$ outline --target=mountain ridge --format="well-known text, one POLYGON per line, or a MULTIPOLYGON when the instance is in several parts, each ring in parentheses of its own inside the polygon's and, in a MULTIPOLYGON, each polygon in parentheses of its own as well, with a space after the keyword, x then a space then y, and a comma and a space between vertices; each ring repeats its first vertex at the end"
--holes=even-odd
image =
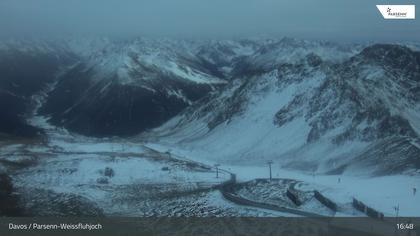
POLYGON ((101 39, 35 44, 30 47, 16 41, 16 48, 1 46, 0 57, 6 62, 1 70, 3 74, 1 96, 7 96, 15 108, 2 129, 18 135, 20 126, 34 135, 41 131, 24 121, 31 115, 46 117, 49 123, 79 134, 97 137, 133 137, 142 141, 153 140, 184 149, 194 155, 222 162, 241 162, 252 164, 275 160, 283 167, 313 172, 338 173, 363 171, 375 174, 410 173, 419 169, 420 95, 420 53, 412 46, 389 44, 345 45, 288 38, 277 39, 192 41, 163 39, 155 40, 141 38, 128 41, 116 41, 101 39), (21 74, 9 69, 35 60, 39 62, 29 74, 21 74), (16 120, 21 122, 8 130, 16 120), (34 104, 39 104, 34 112, 34 104))
POLYGON ((418 88, 418 62, 411 59, 418 57, 418 53, 404 46, 379 44, 367 47, 359 53, 342 62, 331 63, 314 54, 309 54, 296 63, 279 63, 270 73, 263 72, 258 76, 253 75, 245 82, 231 88, 231 91, 223 91, 208 103, 189 108, 166 124, 147 135, 156 135, 167 143, 180 146, 194 155, 203 155, 211 159, 211 153, 221 150, 219 160, 243 161, 247 163, 260 163, 270 159, 279 161, 283 167, 300 168, 308 171, 341 172, 371 168, 371 173, 378 174, 397 173, 419 169, 420 149, 411 143, 419 140, 418 125, 420 116, 418 88), (379 147, 392 146, 400 141, 405 144, 399 148, 387 148, 388 152, 380 152, 384 161, 380 164, 378 155, 379 147), (353 168, 365 159, 369 159, 365 166, 353 168), (399 168, 392 168, 398 163, 399 168))

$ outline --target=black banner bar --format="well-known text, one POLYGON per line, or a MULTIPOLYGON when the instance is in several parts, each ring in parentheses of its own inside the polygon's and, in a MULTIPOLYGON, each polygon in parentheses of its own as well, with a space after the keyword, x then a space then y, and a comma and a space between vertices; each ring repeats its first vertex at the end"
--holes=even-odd
POLYGON ((76 235, 98 235, 105 236, 110 235, 114 236, 119 235, 123 236, 140 235, 189 235, 193 236, 204 235, 259 235, 288 235, 345 236, 349 235, 368 236, 378 235, 383 236, 420 236, 420 218, 394 218, 374 219, 366 217, 353 217, 349 218, 333 217, 323 217, 319 218, 309 217, 254 218, 233 217, 201 218, 193 217, 189 218, 177 217, 169 218, 165 217, 159 218, 14 218, 2 217, 0 221, 0 235, 76 235))

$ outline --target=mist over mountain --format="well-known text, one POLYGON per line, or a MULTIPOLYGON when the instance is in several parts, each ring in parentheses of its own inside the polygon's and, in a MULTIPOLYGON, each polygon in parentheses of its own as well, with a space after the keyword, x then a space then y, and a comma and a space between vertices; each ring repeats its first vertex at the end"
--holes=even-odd
MULTIPOLYGON (((249 37, 260 35, 286 36, 305 39, 326 40, 331 40, 343 42, 370 41, 382 42, 420 40, 419 21, 385 21, 376 8, 376 4, 383 4, 382 0, 373 0, 369 1, 361 0, 345 1, 323 0, 322 2, 309 0, 282 1, 274 0, 232 0, 228 1, 220 0, 205 1, 187 0, 159 0, 155 1, 145 0, 127 0, 122 3, 116 0, 92 0, 88 1, 80 0, 67 1, 63 0, 38 0, 31 2, 20 0, 1 0, 0 5, 0 38, 21 37, 43 37, 48 39, 55 37, 70 37, 87 35, 94 36, 131 37, 140 35, 152 37, 193 37, 216 38, 249 37)), ((414 4, 414 1, 398 0, 393 0, 391 4, 414 4)))

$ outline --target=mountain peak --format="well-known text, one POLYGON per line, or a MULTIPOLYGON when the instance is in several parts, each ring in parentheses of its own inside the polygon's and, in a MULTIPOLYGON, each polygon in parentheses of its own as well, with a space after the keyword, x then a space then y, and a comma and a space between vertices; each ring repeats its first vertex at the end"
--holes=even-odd
POLYGON ((395 67, 403 68, 408 66, 412 66, 416 64, 417 70, 420 63, 420 53, 414 51, 407 47, 402 45, 390 44, 375 44, 365 48, 360 54, 365 58, 372 60, 378 63, 389 65, 395 67))

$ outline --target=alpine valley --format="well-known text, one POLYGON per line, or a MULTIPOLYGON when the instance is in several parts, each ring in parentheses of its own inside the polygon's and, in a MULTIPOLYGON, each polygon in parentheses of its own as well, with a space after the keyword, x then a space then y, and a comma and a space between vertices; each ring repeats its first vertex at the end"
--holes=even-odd
POLYGON ((245 206, 226 200, 226 194, 295 209, 321 215, 363 215, 350 209, 353 196, 386 215, 392 215, 393 198, 406 199, 406 204, 401 204, 401 215, 419 216, 420 208, 414 206, 410 189, 420 184, 420 46, 415 43, 370 43, 348 44, 287 38, 255 38, 224 40, 149 38, 118 39, 104 38, 76 38, 48 40, 35 39, 19 40, 4 40, 0 42, 0 186, 10 186, 1 191, 0 215, 35 215, 190 216, 273 216, 295 214, 245 206), (292 186, 304 196, 316 189, 339 205, 340 210, 334 212, 303 196, 302 205, 295 206, 286 197, 279 200, 271 195, 285 196, 288 184, 262 186, 258 179, 267 178, 267 162, 273 163, 273 175, 276 180, 293 179, 292 186), (233 173, 240 184, 229 193, 214 191, 214 186, 232 180, 233 173), (371 186, 386 186, 374 195, 371 186), (39 206, 53 200, 48 209, 39 206), (213 164, 220 164, 220 170, 213 164))

